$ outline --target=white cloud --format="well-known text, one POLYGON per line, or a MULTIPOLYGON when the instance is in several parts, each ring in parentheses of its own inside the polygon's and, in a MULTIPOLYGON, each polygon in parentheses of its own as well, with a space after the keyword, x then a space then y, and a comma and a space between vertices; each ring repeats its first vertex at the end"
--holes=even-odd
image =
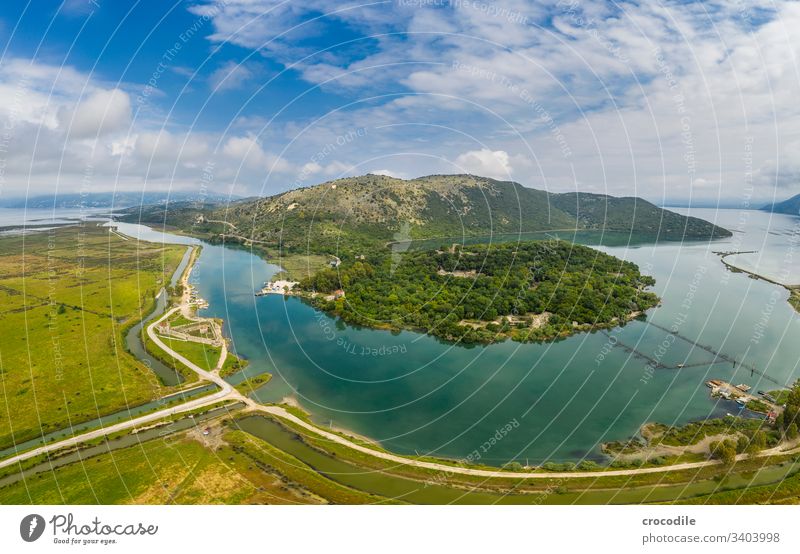
POLYGON ((396 178, 403 178, 401 174, 388 169, 379 169, 370 171, 371 174, 384 176, 396 178))
MULTIPOLYGON (((769 196, 778 184, 800 191, 796 145, 800 139, 800 80, 795 62, 800 58, 800 3, 767 0, 639 3, 624 3, 509 0, 500 4, 462 3, 453 8, 402 3, 344 10, 331 0, 286 4, 276 1, 233 0, 215 15, 213 41, 228 40, 296 68, 306 80, 345 93, 370 94, 375 90, 392 93, 384 103, 352 109, 338 119, 344 129, 374 120, 373 125, 404 125, 407 133, 373 132, 358 154, 361 159, 410 151, 425 139, 424 153, 456 160, 469 170, 506 178, 513 168, 518 181, 555 190, 587 189, 614 194, 640 194, 652 199, 693 194, 747 196, 748 172, 743 158, 751 153, 757 197, 769 196), (295 38, 332 20, 342 21, 363 37, 386 32, 354 52, 343 48, 304 58, 309 52, 295 38), (486 148, 465 153, 474 140, 478 136, 486 148), (337 9, 317 23, 307 21, 337 9)), ((421 159, 420 171, 436 164, 421 159)))
POLYGON ((130 97, 126 92, 118 89, 98 90, 81 102, 74 108, 65 108, 59 112, 59 126, 65 128, 69 136, 79 138, 92 138, 105 135, 114 132, 124 131, 129 127, 132 115, 130 97))
POLYGON ((506 180, 510 180, 513 169, 510 163, 510 157, 508 153, 502 150, 494 151, 485 148, 478 150, 469 151, 460 155, 455 159, 454 164, 460 172, 506 180))
POLYGON ((110 151, 112 156, 126 156, 136 152, 137 135, 132 136, 125 136, 116 140, 112 140, 110 146, 110 151))
POLYGON ((90 0, 64 0, 61 5, 60 12, 69 16, 85 16, 91 13, 97 6, 90 0))
POLYGON ((100 86, 92 84, 88 77, 69 66, 59 66, 41 63, 19 58, 5 58, 0 61, 0 112, 4 119, 44 126, 52 130, 59 125, 58 112, 63 106, 76 104, 81 94, 90 94, 95 91, 102 90, 100 86))
POLYGON ((60 190, 159 189, 172 188, 190 190, 206 185, 203 180, 208 170, 214 174, 213 187, 227 188, 232 183, 238 184, 235 193, 251 193, 266 182, 269 174, 278 182, 287 183, 292 176, 293 166, 282 157, 266 150, 254 136, 221 136, 216 132, 177 127, 155 106, 147 111, 147 119, 133 119, 130 93, 120 86, 100 81, 69 66, 61 67, 18 58, 0 60, 0 126, 4 131, 4 151, 0 153, 0 191, 5 196, 15 196, 24 193, 35 194, 38 187, 47 190, 56 185, 60 190))
POLYGON ((291 170, 292 166, 284 159, 264 150, 257 140, 251 136, 246 136, 242 137, 230 137, 226 142, 222 150, 223 154, 230 160, 240 165, 250 169, 267 171, 286 172, 291 170))
POLYGON ((308 162, 302 166, 301 170, 301 174, 308 175, 317 175, 323 172, 324 168, 320 164, 316 162, 308 162))
POLYGON ((143 132, 132 138, 135 143, 134 154, 140 160, 152 164, 164 164, 168 166, 174 166, 180 164, 191 167, 196 167, 211 158, 211 143, 214 138, 198 133, 189 133, 175 134, 165 130, 161 130, 156 132, 148 131, 143 132))
POLYGON ((355 170, 354 166, 345 162, 335 160, 328 164, 323 169, 323 174, 327 177, 340 177, 353 174, 355 170))
POLYGON ((240 64, 233 61, 229 61, 213 72, 208 78, 209 84, 213 90, 219 92, 238 89, 242 87, 252 80, 255 75, 255 70, 253 64, 244 63, 240 64))
MULTIPOLYGON (((318 94, 300 98, 291 110, 304 116, 271 119, 280 106, 240 113, 226 134, 178 127, 193 120, 167 121, 154 100, 148 121, 130 121, 129 86, 101 82, 75 69, 8 57, 0 62, 0 115, 16 121, 3 176, 7 182, 24 186, 32 165, 35 180, 80 183, 86 164, 92 164, 98 181, 192 186, 198 182, 199 168, 213 158, 217 179, 259 191, 268 175, 278 175, 268 192, 275 192, 306 175, 306 184, 375 167, 403 167, 411 176, 439 172, 472 172, 554 190, 583 190, 657 198, 692 194, 742 197, 752 181, 756 198, 800 192, 800 84, 796 62, 800 57, 800 4, 773 0, 627 3, 508 0, 502 3, 457 3, 447 7, 400 3, 358 6, 337 1, 230 0, 191 6, 190 11, 213 18, 212 42, 228 42, 288 67, 314 86, 328 80, 320 94, 337 92, 316 105, 318 94), (357 41, 313 54, 309 48, 332 25, 346 25, 357 41), (340 138, 362 127, 368 131, 347 142, 340 138)), ((215 49, 216 72, 206 76, 210 85, 222 91, 245 86, 258 76, 259 63, 216 57, 236 49, 215 49)))

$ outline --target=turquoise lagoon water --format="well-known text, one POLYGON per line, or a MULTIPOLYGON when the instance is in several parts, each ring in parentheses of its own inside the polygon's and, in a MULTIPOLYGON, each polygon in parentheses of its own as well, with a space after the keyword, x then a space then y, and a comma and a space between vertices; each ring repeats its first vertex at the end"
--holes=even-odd
POLYGON ((207 244, 191 277, 210 306, 203 314, 222 318, 237 352, 251 361, 247 373, 273 372, 273 381, 256 393, 263 402, 293 397, 320 423, 344 427, 379 441, 387 448, 402 453, 432 454, 495 464, 512 460, 531 463, 598 458, 601 442, 632 437, 644 422, 655 421, 676 424, 737 411, 735 403, 711 400, 704 383, 709 377, 748 383, 756 389, 773 389, 800 376, 800 319, 786 302, 787 290, 725 270, 714 251, 759 249, 761 260, 770 260, 771 268, 780 270, 792 241, 772 239, 792 233, 797 219, 757 212, 695 210, 691 213, 736 231, 731 239, 700 243, 617 246, 597 248, 634 262, 658 280, 654 290, 663 298, 662 305, 648 312, 645 321, 635 321, 610 333, 584 333, 561 341, 542 344, 505 343, 467 348, 413 332, 394 333, 344 325, 295 299, 276 296, 254 297, 253 292, 278 269, 245 250, 207 244), (653 324, 678 330, 680 334, 739 361, 737 367, 682 339, 673 337, 653 324), (623 343, 671 368, 683 364, 681 369, 649 369, 647 360, 621 347, 623 343), (770 376, 771 382, 741 365, 744 361, 770 376), (512 430, 505 434, 497 432, 510 423, 512 430))

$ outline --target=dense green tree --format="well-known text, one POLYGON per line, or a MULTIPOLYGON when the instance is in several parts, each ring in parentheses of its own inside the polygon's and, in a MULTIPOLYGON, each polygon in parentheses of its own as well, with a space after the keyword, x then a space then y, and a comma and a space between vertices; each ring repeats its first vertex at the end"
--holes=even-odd
POLYGON ((710 451, 713 458, 721 460, 724 464, 731 464, 735 461, 737 452, 737 445, 733 440, 727 439, 723 441, 715 441, 710 444, 710 451))
POLYGON ((755 454, 765 449, 767 445, 767 434, 763 431, 756 431, 753 435, 746 450, 749 454, 755 454))
POLYGON ((736 449, 737 453, 744 453, 749 445, 750 441, 748 437, 742 435, 738 437, 736 449))
POLYGON ((373 255, 366 261, 344 262, 337 268, 326 268, 300 282, 299 290, 321 293, 309 298, 311 302, 351 323, 419 329, 449 340, 469 342, 491 342, 509 337, 523 341, 546 340, 571 334, 577 330, 625 323, 631 314, 654 306, 659 300, 653 293, 643 290, 654 281, 641 275, 635 265, 590 248, 561 241, 547 241, 470 246, 451 250, 405 252, 400 260, 386 253, 373 255), (338 288, 345 291, 347 299, 331 302, 327 297, 338 288))

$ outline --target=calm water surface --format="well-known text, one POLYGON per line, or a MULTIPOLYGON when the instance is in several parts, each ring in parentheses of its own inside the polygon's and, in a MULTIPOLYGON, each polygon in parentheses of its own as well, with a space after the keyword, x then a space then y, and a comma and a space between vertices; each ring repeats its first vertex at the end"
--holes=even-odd
POLYGON ((250 360, 249 373, 272 372, 276 378, 257 393, 262 401, 275 401, 291 395, 321 423, 345 427, 380 441, 386 447, 402 453, 428 453, 495 464, 514 459, 529 463, 599 457, 599 443, 633 436, 642 424, 653 420, 676 424, 737 411, 736 403, 711 401, 704 383, 709 377, 749 383, 756 389, 773 389, 777 386, 742 366, 715 359, 715 355, 648 323, 677 328, 680 334, 747 364, 752 364, 780 383, 790 383, 798 373, 800 320, 786 302, 787 290, 726 271, 713 251, 751 249, 758 245, 761 258, 780 266, 786 255, 785 242, 768 239, 791 232, 795 218, 747 211, 744 225, 739 210, 695 210, 691 213, 737 231, 731 239, 701 243, 599 247, 605 251, 634 262, 657 279, 656 291, 663 299, 662 305, 650 311, 645 322, 635 321, 609 335, 602 333, 581 334, 556 343, 522 344, 511 342, 467 349, 412 332, 397 333, 349 327, 295 300, 276 296, 254 297, 253 292, 278 269, 245 251, 206 244, 192 279, 211 306, 204 314, 223 318, 237 352, 250 360), (623 343, 667 366, 686 365, 681 369, 647 370, 647 360, 618 346, 623 343), (498 429, 516 421, 512 432, 493 442, 498 429))
MULTIPOLYGON (((788 292, 780 287, 726 271, 714 251, 757 250, 756 254, 735 256, 737 265, 748 263, 770 275, 798 275, 793 254, 798 218, 752 211, 694 209, 691 213, 735 231, 732 238, 708 243, 623 245, 616 236, 611 246, 596 246, 604 251, 632 261, 658 280, 655 289, 664 301, 646 316, 610 333, 584 333, 559 342, 540 344, 505 343, 471 348, 442 343, 432 337, 410 332, 395 333, 347 326, 308 307, 298 300, 252 294, 279 269, 245 250, 206 244, 191 278, 211 305, 202 315, 221 317, 237 353, 249 359, 248 374, 270 371, 275 379, 257 393, 262 401, 276 401, 291 395, 321 423, 344 427, 380 441, 385 447, 403 453, 434 454, 496 465, 513 459, 531 463, 599 457, 599 443, 633 436, 644 422, 657 421, 676 424, 737 411, 736 403, 710 400, 704 381, 711 377, 747 383, 757 389, 774 389, 777 385, 744 367, 741 362, 755 366, 779 383, 790 383, 800 375, 800 319, 786 302, 788 292), (736 367, 686 340, 672 337, 659 327, 675 328, 683 336, 739 361, 736 367), (664 366, 684 368, 648 370, 647 358, 657 358, 664 366), (513 430, 504 435, 496 432, 510 423, 513 430), (622 348, 623 343, 646 357, 622 348)), ((197 244, 195 240, 118 223, 121 232, 147 240, 197 244)))

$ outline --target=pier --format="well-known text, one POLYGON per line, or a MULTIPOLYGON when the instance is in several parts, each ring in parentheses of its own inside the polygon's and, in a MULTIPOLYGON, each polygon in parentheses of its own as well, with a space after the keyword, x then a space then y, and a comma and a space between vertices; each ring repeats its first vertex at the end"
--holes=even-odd
POLYGON ((731 363, 735 368, 737 364, 750 370, 752 376, 757 375, 782 388, 787 388, 786 384, 768 375, 765 371, 745 362, 736 360, 737 359, 716 350, 710 346, 703 344, 670 329, 647 320, 647 324, 664 331, 696 347, 706 351, 714 355, 716 361, 716 359, 731 363))
MULTIPOLYGON (((659 369, 673 369, 663 364, 654 358, 635 348, 621 341, 614 337, 614 341, 613 346, 620 348, 637 358, 646 360, 651 367, 659 369)), ((601 332, 609 338, 612 338, 610 334, 606 330, 601 332)))
MULTIPOLYGON (((622 349, 639 359, 646 360, 649 366, 655 369, 682 369, 707 366, 719 363, 731 363, 734 368, 738 365, 750 370, 751 376, 758 375, 762 378, 782 388, 787 388, 786 384, 772 377, 762 370, 751 364, 742 361, 718 351, 712 347, 698 342, 678 332, 653 322, 647 320, 645 323, 686 342, 695 347, 710 353, 713 357, 710 361, 688 364, 668 365, 634 347, 615 338, 614 346, 622 349)), ((605 336, 611 338, 610 334, 604 331, 605 336)))

